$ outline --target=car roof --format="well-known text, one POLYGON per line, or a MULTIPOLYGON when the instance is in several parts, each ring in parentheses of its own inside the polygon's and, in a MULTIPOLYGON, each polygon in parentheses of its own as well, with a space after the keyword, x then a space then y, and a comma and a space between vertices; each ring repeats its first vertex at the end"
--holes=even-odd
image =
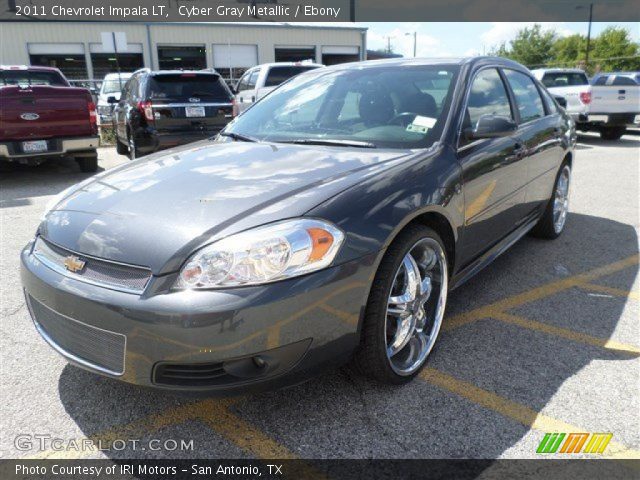
POLYGON ((330 66, 325 68, 335 70, 351 68, 367 68, 390 67, 415 66, 442 65, 464 65, 489 64, 523 70, 528 70, 524 66, 519 63, 512 60, 501 57, 480 56, 474 57, 442 57, 420 58, 397 58, 363 61, 346 63, 330 66))
POLYGON ((121 79, 122 78, 128 78, 132 76, 134 72, 124 72, 119 74, 117 73, 109 73, 105 75, 104 80, 111 79, 117 79, 119 75, 121 79))
POLYGON ((316 63, 303 61, 301 62, 280 62, 266 63, 258 65, 252 68, 272 67, 287 66, 313 67, 319 68, 325 65, 316 63))
POLYGON ((195 74, 212 75, 221 76, 218 72, 213 69, 188 70, 177 69, 175 70, 156 70, 148 71, 147 73, 153 76, 164 75, 179 75, 186 74, 190 75, 195 74))

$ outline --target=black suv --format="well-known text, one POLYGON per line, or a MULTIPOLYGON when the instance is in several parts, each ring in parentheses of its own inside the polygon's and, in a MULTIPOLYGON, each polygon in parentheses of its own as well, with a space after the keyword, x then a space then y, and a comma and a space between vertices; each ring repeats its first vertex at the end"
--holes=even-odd
POLYGON ((116 133, 117 152, 124 155, 128 154, 132 160, 139 156, 163 149, 213 136, 219 132, 234 116, 234 99, 233 94, 219 74, 212 70, 196 71, 151 71, 146 69, 135 72, 125 85, 118 103, 114 97, 109 98, 109 103, 117 103, 114 110, 114 125, 116 133))

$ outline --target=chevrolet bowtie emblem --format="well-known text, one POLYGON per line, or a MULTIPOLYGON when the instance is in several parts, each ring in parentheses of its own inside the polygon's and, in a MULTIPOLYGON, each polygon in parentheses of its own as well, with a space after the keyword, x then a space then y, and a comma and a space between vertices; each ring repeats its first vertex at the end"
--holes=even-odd
POLYGON ((72 255, 65 258, 64 265, 68 271, 73 272, 78 272, 82 270, 85 266, 86 262, 82 260, 75 256, 72 255))

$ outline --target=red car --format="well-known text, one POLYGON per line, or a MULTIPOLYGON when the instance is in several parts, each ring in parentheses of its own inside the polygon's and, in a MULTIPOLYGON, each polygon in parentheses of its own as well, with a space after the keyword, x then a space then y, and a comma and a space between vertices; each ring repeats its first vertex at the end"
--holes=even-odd
POLYGON ((0 66, 0 161, 17 162, 36 165, 51 157, 71 156, 75 158, 83 172, 93 172, 97 170, 97 148, 99 144, 97 125, 96 108, 88 89, 73 87, 57 68, 30 66, 0 66))

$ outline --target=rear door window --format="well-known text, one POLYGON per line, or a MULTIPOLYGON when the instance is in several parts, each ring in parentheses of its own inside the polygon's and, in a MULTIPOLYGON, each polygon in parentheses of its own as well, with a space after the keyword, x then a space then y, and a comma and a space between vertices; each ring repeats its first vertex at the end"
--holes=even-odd
POLYGON ((318 67, 302 66, 278 66, 276 67, 271 67, 267 75, 265 82, 265 87, 277 86, 289 79, 304 72, 314 69, 318 67))
POLYGON ((518 111, 520 115, 521 123, 525 123, 545 116, 543 103, 538 90, 534 82, 528 75, 509 69, 505 69, 504 72, 508 82, 514 94, 518 111))
POLYGON ((182 74, 169 74, 153 75, 148 79, 149 87, 149 95, 151 99, 185 99, 193 97, 209 101, 220 101, 225 102, 229 101, 231 97, 229 92, 218 75, 208 74, 197 74, 186 73, 182 74))
POLYGON ((588 85, 589 83, 586 74, 577 72, 570 73, 552 72, 545 73, 542 79, 542 83, 548 88, 588 85))

